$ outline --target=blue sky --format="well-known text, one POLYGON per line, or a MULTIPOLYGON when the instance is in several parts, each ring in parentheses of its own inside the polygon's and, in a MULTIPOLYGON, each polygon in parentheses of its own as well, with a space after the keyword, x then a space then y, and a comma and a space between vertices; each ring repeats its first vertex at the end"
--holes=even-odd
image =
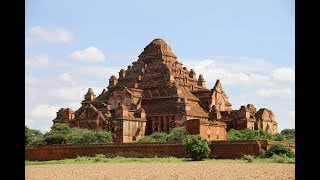
POLYGON ((168 43, 179 60, 190 69, 194 69, 198 75, 203 74, 206 81, 207 88, 212 88, 216 79, 220 79, 234 109, 239 109, 242 104, 253 103, 257 109, 264 107, 270 108, 275 114, 279 124, 279 132, 286 128, 295 128, 295 6, 292 0, 278 0, 258 1, 254 0, 198 1, 148 1, 144 0, 130 1, 84 1, 69 1, 28 0, 26 4, 26 23, 25 27, 26 47, 25 61, 26 65, 26 107, 25 121, 26 125, 44 132, 49 130, 56 113, 60 107, 70 107, 74 110, 78 109, 85 93, 90 86, 98 96, 107 85, 108 78, 113 74, 118 76, 118 72, 121 68, 125 68, 138 58, 144 47, 155 38, 162 38, 168 43))

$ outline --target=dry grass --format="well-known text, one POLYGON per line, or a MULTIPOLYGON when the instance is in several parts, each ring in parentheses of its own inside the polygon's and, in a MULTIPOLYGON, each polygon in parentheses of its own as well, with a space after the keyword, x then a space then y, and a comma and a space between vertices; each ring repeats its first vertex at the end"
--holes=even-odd
POLYGON ((249 179, 262 179, 271 180, 275 179, 279 180, 284 179, 294 179, 295 173, 295 164, 256 163, 221 163, 199 162, 184 162, 182 163, 101 163, 79 164, 57 164, 35 165, 31 165, 25 166, 26 179, 47 179, 45 180, 58 179, 112 179, 116 180, 120 179, 135 179, 140 180, 145 179, 149 180, 154 179, 161 179, 165 180, 172 179, 217 179, 221 180, 226 179, 230 180, 249 179))

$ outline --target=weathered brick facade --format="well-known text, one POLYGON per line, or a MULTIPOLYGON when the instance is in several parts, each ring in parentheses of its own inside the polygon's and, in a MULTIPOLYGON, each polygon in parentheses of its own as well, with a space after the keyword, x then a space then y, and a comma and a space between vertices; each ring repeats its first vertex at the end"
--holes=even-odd
POLYGON ((257 113, 258 119, 254 118, 256 114, 242 106, 239 110, 233 111, 229 100, 222 87, 220 80, 217 80, 215 86, 211 89, 206 89, 204 76, 200 74, 197 80, 195 70, 184 67, 182 63, 178 61, 170 46, 162 39, 155 39, 145 47, 143 52, 139 56, 138 60, 134 62, 125 69, 119 70, 119 79, 114 75, 110 76, 108 88, 104 89, 100 95, 96 96, 90 87, 82 102, 82 106, 75 112, 69 109, 61 108, 57 113, 57 117, 52 121, 55 123, 64 123, 72 127, 87 128, 97 130, 105 129, 111 131, 116 142, 129 142, 134 141, 145 135, 151 134, 154 132, 164 132, 169 133, 171 128, 184 126, 191 132, 198 131, 204 138, 222 140, 226 139, 226 130, 231 128, 240 129, 248 128, 268 130, 274 134, 277 130, 277 125, 273 115, 271 119, 267 117, 271 111, 257 113), (196 118, 200 125, 194 126, 189 120, 195 121, 196 118), (188 125, 199 129, 195 131, 188 125), (209 128, 212 136, 207 133, 209 128))

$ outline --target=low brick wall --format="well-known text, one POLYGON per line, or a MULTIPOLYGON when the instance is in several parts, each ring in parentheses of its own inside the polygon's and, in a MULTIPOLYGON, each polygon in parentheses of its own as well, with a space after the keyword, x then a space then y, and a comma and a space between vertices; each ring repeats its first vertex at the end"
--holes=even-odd
POLYGON ((255 140, 239 140, 235 141, 211 141, 211 146, 210 144, 211 151, 210 158, 239 158, 245 154, 256 156, 258 156, 261 151, 263 150, 259 142, 255 140))
MULTIPOLYGON (((49 160, 71 158, 75 158, 78 156, 95 156, 95 154, 104 154, 108 157, 122 156, 125 157, 166 157, 170 156, 179 157, 185 157, 185 151, 183 145, 180 143, 123 143, 119 144, 88 144, 66 145, 51 145, 28 147, 25 148, 25 160, 49 160)), ((261 150, 261 146, 259 142, 255 140, 242 140, 240 141, 212 141, 210 146, 211 150, 210 158, 240 158, 244 154, 248 154, 257 156, 261 150)))

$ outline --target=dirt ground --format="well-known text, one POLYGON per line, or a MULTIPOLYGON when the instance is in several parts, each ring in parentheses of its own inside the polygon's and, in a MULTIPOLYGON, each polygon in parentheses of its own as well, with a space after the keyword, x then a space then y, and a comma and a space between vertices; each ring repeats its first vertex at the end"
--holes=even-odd
POLYGON ((294 164, 252 163, 217 163, 195 162, 187 162, 185 163, 103 163, 81 164, 64 164, 42 165, 31 165, 25 166, 25 175, 27 180, 36 179, 42 180, 44 179, 48 180, 55 179, 92 179, 137 180, 150 180, 161 179, 166 180, 175 179, 211 179, 219 179, 236 180, 243 179, 268 180, 295 179, 295 166, 294 164))

